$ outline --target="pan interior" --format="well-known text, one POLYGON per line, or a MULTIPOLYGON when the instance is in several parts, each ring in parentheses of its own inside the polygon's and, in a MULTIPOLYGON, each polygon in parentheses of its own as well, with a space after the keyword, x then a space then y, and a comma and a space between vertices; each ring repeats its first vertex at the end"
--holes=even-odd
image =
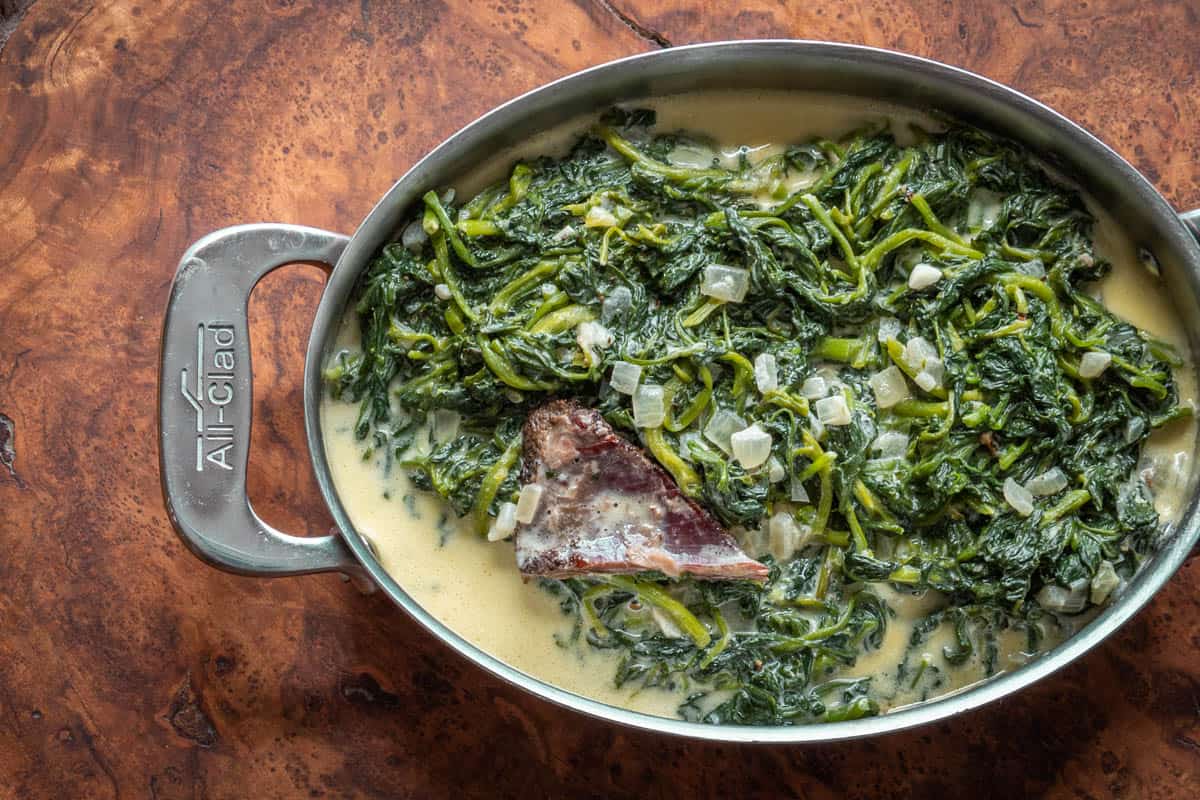
POLYGON ((834 92, 863 99, 870 106, 882 98, 918 113, 942 112, 1029 144, 1063 172, 1081 178, 1081 185, 1105 211, 1121 219, 1124 232, 1156 255, 1182 320, 1196 319, 1196 249, 1162 199, 1137 173, 1094 139, 1032 101, 986 81, 929 62, 861 48, 787 42, 700 46, 619 62, 560 81, 499 108, 447 141, 398 182, 366 219, 331 278, 309 346, 306 406, 310 443, 322 489, 349 542, 383 588, 406 609, 466 656, 534 692, 583 711, 634 725, 715 738, 798 740, 840 738, 898 728, 955 713, 1006 693, 1054 669, 1097 642, 1141 605, 1175 568, 1196 536, 1194 505, 1184 509, 1176 538, 1144 569, 1120 603, 1105 610, 1081 634, 1034 665, 959 696, 876 719, 792 729, 713 729, 645 716, 600 704, 559 690, 516 671, 475 648, 432 617, 379 567, 354 529, 333 488, 320 431, 320 366, 333 344, 338 321, 359 269, 382 244, 395 238, 401 214, 427 189, 460 184, 464 176, 508 167, 496 154, 529 144, 531 138, 617 103, 631 103, 695 89, 738 91, 834 92))

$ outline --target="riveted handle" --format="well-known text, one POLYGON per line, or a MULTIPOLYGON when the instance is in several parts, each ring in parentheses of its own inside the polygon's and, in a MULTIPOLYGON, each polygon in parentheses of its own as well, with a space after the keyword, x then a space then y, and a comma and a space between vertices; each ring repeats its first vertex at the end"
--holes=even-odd
POLYGON ((199 240, 183 255, 172 286, 164 323, 159 381, 159 411, 160 467, 166 507, 175 528, 189 548, 210 565, 244 575, 278 576, 330 571, 361 573, 359 564, 338 536, 299 537, 281 533, 258 518, 246 494, 246 473, 252 413, 252 376, 246 307, 251 290, 266 273, 282 265, 299 262, 334 265, 349 240, 345 236, 312 228, 281 224, 255 224, 222 229, 199 240))

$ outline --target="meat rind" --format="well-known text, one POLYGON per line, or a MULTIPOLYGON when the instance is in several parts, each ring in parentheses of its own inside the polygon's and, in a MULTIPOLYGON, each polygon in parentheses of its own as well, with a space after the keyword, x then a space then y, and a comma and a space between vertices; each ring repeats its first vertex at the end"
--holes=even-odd
POLYGON ((598 412, 567 400, 555 400, 537 408, 524 425, 522 482, 541 484, 544 493, 530 523, 518 525, 515 536, 518 567, 525 575, 560 578, 592 574, 618 574, 656 570, 673 577, 687 573, 697 578, 767 580, 768 568, 746 555, 727 531, 700 505, 683 495, 668 474, 635 446, 617 434, 598 412))

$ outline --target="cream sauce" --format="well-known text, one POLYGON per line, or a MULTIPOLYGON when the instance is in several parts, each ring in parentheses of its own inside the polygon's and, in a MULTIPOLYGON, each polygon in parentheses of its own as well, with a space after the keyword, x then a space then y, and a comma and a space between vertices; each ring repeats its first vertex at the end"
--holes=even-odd
MULTIPOLYGON (((365 458, 352 432, 358 406, 326 399, 321 410, 326 452, 337 492, 354 526, 370 544, 384 569, 428 612, 476 646, 532 677, 599 701, 657 715, 674 716, 682 695, 656 689, 638 692, 613 687, 617 655, 566 641, 574 623, 550 594, 518 576, 511 542, 491 543, 476 535, 435 497, 413 490, 401 469, 385 474, 381 457, 365 458)), ((820 135, 837 136, 866 124, 886 122, 902 142, 908 135, 910 122, 933 127, 927 118, 908 109, 854 99, 805 94, 724 92, 671 97, 655 101, 659 131, 702 131, 718 142, 721 161, 736 161, 741 146, 752 164, 780 153, 780 131, 796 142, 820 135)), ((958 668, 946 664, 941 648, 952 642, 953 630, 946 623, 931 633, 920 652, 907 653, 914 624, 942 603, 935 591, 918 597, 883 587, 884 599, 895 612, 880 648, 862 655, 846 675, 874 675, 873 689, 885 710, 961 689, 985 677, 977 656, 958 668)), ((1187 340, 1164 286, 1150 278, 1138 261, 1135 250, 1114 222, 1092 203, 1099 222, 1096 232, 1097 251, 1115 264, 1113 274, 1098 287, 1107 306, 1132 323, 1174 344, 1187 363, 1175 372, 1182 402, 1196 403, 1197 383, 1187 340)), ((1166 524, 1175 523, 1186 490, 1197 431, 1190 419, 1154 433, 1146 447, 1146 461, 1159 467, 1155 482, 1155 503, 1166 524)), ((523 157, 564 154, 576 135, 596 118, 588 115, 533 138, 455 185, 460 196, 470 196, 504 176, 511 162, 523 157)), ((1013 670, 1028 660, 1025 630, 1001 631, 998 669, 1013 670)), ((335 350, 358 348, 357 325, 350 314, 343 320, 335 350)), ((1054 628, 1042 631, 1043 650, 1074 632, 1054 628)))

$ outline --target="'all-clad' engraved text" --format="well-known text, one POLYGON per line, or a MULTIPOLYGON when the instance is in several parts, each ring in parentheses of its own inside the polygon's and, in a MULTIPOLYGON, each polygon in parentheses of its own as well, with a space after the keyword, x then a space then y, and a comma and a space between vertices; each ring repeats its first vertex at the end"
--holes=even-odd
POLYGON ((194 376, 190 376, 187 367, 181 370, 181 392, 196 414, 196 472, 204 471, 207 465, 231 471, 235 433, 232 415, 227 419, 227 408, 234 399, 235 333, 233 325, 221 321, 198 325, 196 341, 196 367, 194 376))

